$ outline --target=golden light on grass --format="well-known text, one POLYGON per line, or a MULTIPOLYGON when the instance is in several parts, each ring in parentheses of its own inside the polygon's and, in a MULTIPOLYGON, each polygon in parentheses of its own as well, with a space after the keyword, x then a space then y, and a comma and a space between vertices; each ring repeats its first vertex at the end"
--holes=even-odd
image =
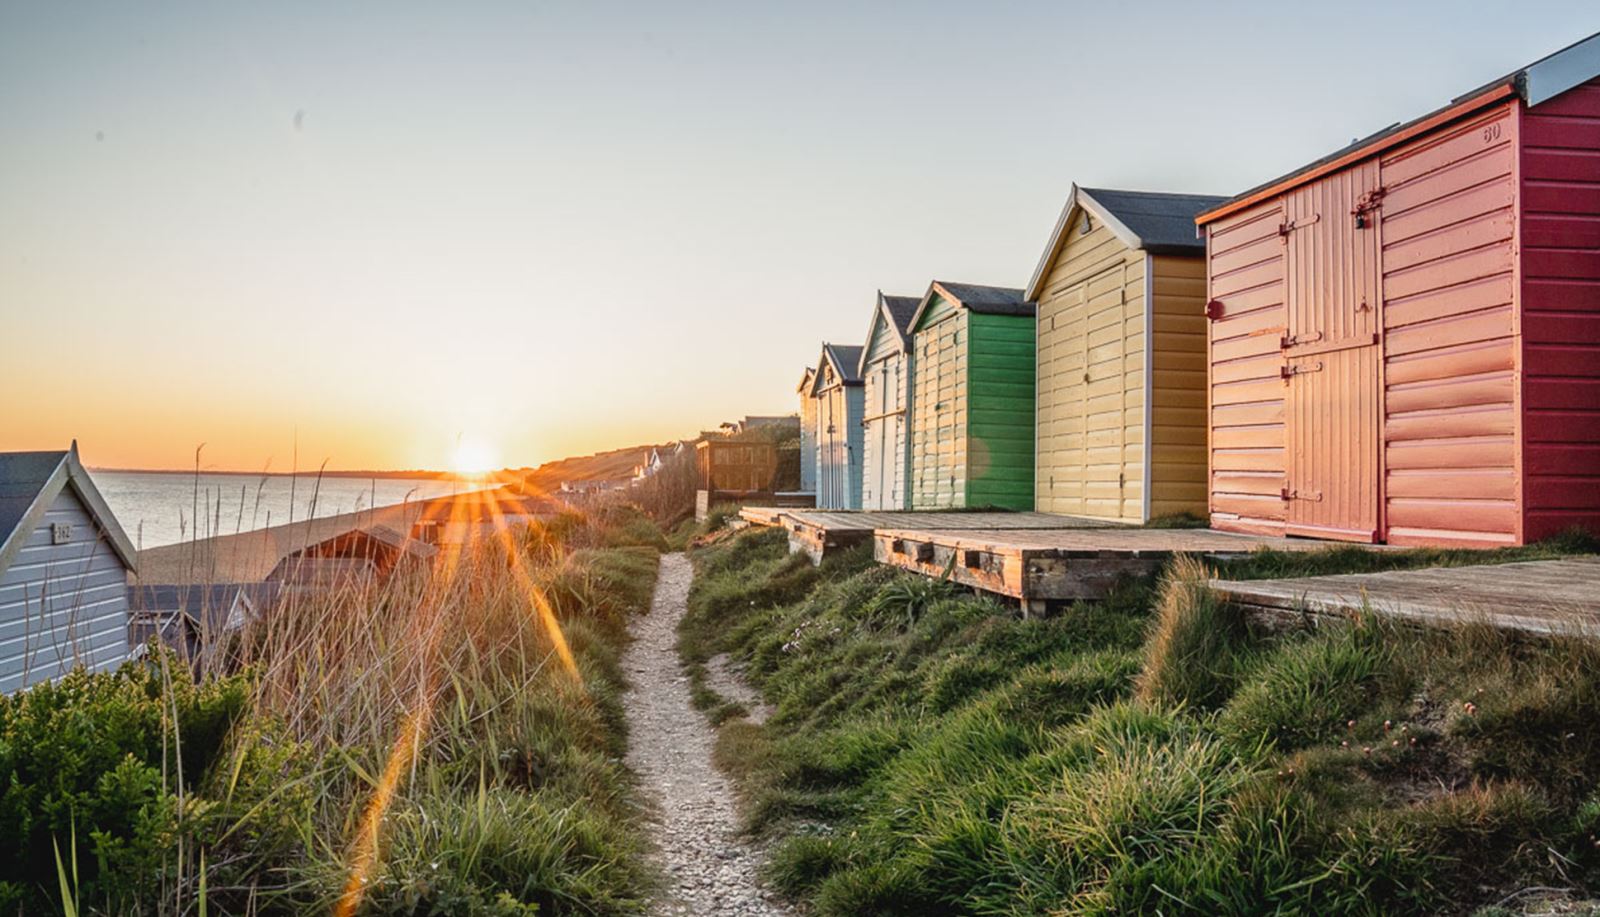
POLYGON ((546 595, 534 582, 527 570, 521 552, 517 550, 511 528, 500 509, 497 499, 485 498, 494 524, 496 535, 506 552, 514 576, 535 609, 564 667, 571 676, 581 684, 582 680, 572 653, 546 595))
MULTIPOLYGON (((404 717, 381 776, 365 808, 348 861, 348 880, 333 913, 341 917, 349 917, 358 912, 370 881, 382 862, 382 824, 403 778, 415 761, 429 728, 435 693, 434 651, 446 630, 446 611, 431 600, 418 604, 409 639, 419 645, 422 665, 415 701, 404 717), (423 621, 421 611, 433 611, 423 621)), ((507 566, 522 597, 531 605, 563 668, 581 686, 583 681, 575 659, 547 596, 534 580, 517 545, 511 525, 499 507, 499 499, 486 490, 464 495, 452 502, 450 527, 470 539, 485 518, 493 525, 494 541, 503 549, 507 566)), ((466 544, 441 545, 444 551, 435 571, 440 580, 434 595, 442 594, 455 581, 466 544)))
POLYGON ((405 718, 389 755, 383 772, 363 815, 350 860, 349 878, 334 912, 339 917, 352 917, 357 911, 364 897, 366 887, 374 870, 380 861, 381 826, 403 774, 408 770, 425 733, 432 706, 431 697, 420 691, 418 705, 405 718))

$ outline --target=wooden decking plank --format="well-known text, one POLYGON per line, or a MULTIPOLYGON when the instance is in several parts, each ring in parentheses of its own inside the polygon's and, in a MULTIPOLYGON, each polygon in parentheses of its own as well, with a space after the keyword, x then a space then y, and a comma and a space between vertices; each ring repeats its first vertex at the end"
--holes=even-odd
POLYGON ((1373 573, 1252 581, 1213 580, 1213 585, 1234 601, 1250 606, 1290 611, 1301 608, 1320 613, 1342 613, 1366 605, 1380 613, 1413 620, 1437 623, 1481 620, 1498 627, 1544 633, 1565 632, 1600 633, 1600 557, 1577 557, 1564 559, 1373 573))
POLYGON ((1122 523, 1100 519, 1028 512, 1007 513, 961 512, 850 512, 813 511, 783 511, 784 518, 791 523, 830 531, 871 531, 888 528, 912 528, 932 530, 959 529, 1008 531, 1013 530, 1077 528, 1110 528, 1123 527, 1122 523))
POLYGON ((1264 547, 1287 551, 1319 550, 1329 546, 1321 542, 1195 529, 1165 529, 1117 527, 1004 530, 973 528, 944 528, 920 527, 880 528, 874 534, 874 556, 881 562, 933 577, 948 569, 952 577, 963 584, 1019 599, 1028 604, 1102 598, 1121 576, 1154 573, 1174 554, 1231 555, 1246 554, 1264 547))
POLYGON ((1263 547, 1286 551, 1309 551, 1327 547, 1326 543, 1267 536, 1256 536, 1208 530, 1127 528, 1105 529, 1063 529, 1003 531, 973 529, 885 528, 878 529, 878 534, 905 540, 955 544, 968 549, 999 551, 1019 550, 1112 552, 1117 553, 1180 553, 1219 554, 1248 553, 1263 547))

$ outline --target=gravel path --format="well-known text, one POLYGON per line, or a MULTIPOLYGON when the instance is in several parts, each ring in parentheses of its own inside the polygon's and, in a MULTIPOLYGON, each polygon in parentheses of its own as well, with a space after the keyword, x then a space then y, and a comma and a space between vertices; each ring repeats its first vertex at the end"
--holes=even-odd
POLYGON ((623 661, 632 686, 624 701, 630 725, 628 762, 658 806, 652 827, 667 885, 653 915, 788 915, 794 913, 760 888, 757 875, 763 855, 738 835, 732 785, 710 762, 715 733, 704 716, 692 707, 687 677, 681 673, 675 648, 677 624, 685 612, 692 569, 685 555, 664 554, 650 613, 635 622, 635 639, 623 661))

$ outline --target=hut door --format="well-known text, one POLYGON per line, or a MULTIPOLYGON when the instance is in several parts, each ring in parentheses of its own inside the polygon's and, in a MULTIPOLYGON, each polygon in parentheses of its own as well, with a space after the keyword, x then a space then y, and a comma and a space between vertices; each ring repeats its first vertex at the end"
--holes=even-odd
POLYGON ((1381 198, 1376 160, 1295 191, 1285 200, 1285 220, 1280 229, 1286 248, 1287 321, 1282 345, 1287 444, 1285 498, 1287 534, 1369 542, 1379 539, 1381 494, 1381 393, 1378 338, 1380 298, 1380 242, 1376 202, 1381 198))

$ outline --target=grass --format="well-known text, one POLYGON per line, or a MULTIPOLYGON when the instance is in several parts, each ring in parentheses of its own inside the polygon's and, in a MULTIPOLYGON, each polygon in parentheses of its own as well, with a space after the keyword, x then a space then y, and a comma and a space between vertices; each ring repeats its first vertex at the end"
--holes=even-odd
MULTIPOLYGON (((1275 633, 1252 628, 1207 588, 1202 565, 1181 559, 1157 581, 1127 583, 1107 600, 1040 620, 934 582, 875 567, 858 553, 831 555, 820 569, 789 555, 782 532, 752 531, 695 552, 698 573, 679 649, 691 672, 719 652, 738 660, 775 712, 763 725, 732 717, 719 730, 717 761, 741 786, 747 829, 776 841, 768 875, 775 886, 820 914, 1306 914, 1468 913, 1532 886, 1552 886, 1575 898, 1600 894, 1600 647, 1575 641, 1519 639, 1478 626, 1424 632, 1366 616, 1307 632, 1275 633)), ((1464 552, 1355 553, 1338 549, 1309 555, 1258 555, 1235 564, 1228 575, 1276 575, 1467 561, 1464 552)), ((1498 562, 1566 554, 1589 543, 1573 538, 1489 555, 1498 562)))
MULTIPOLYGON (((59 874, 11 875, 0 862, 0 898, 28 913, 61 909, 69 887, 80 913, 630 914, 640 912, 656 878, 645 865, 643 831, 631 777, 620 762, 626 743, 620 659, 630 617, 648 608, 662 535, 637 514, 611 509, 601 516, 563 518, 441 557, 433 570, 400 573, 378 585, 291 596, 218 656, 234 674, 208 671, 194 690, 161 684, 183 668, 130 665, 116 674, 78 676, 61 687, 0 699, 0 770, 19 759, 4 752, 30 722, 57 723, 65 716, 94 733, 125 737, 128 763, 71 796, 73 811, 51 835, 64 852, 59 874), (62 712, 27 718, 48 701, 62 712)), ((71 755, 9 775, 48 787, 70 772, 71 755)))
POLYGON ((1582 530, 1572 530, 1561 535, 1530 545, 1492 549, 1415 548, 1402 550, 1380 551, 1353 545, 1340 545, 1314 551, 1288 552, 1261 550, 1241 558, 1217 561, 1214 566, 1222 578, 1240 580, 1364 573, 1437 567, 1478 565, 1554 559, 1571 555, 1600 553, 1600 539, 1582 530))

